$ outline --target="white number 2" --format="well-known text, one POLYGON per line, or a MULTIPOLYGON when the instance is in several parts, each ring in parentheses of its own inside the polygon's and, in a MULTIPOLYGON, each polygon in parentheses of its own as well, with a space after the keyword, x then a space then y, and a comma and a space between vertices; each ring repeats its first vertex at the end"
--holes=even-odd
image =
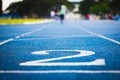
POLYGON ((45 50, 43 51, 38 51, 32 52, 32 54, 41 55, 50 55, 51 52, 55 52, 58 51, 62 53, 63 51, 66 52, 71 52, 69 51, 74 52, 79 52, 79 54, 72 55, 68 56, 59 57, 46 59, 39 60, 31 61, 24 62, 19 64, 21 66, 104 66, 105 64, 105 60, 103 59, 97 59, 93 61, 89 62, 49 62, 52 61, 60 60, 67 59, 76 58, 88 56, 95 55, 95 52, 91 51, 79 50, 45 50))

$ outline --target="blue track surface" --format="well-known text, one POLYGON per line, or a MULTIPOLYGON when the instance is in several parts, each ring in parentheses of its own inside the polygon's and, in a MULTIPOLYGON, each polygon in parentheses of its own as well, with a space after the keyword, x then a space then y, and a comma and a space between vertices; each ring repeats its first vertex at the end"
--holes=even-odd
MULTIPOLYGON (((0 80, 120 80, 120 27, 120 22, 118 21, 106 21, 102 20, 104 21, 65 21, 64 24, 60 24, 60 22, 56 21, 48 23, 41 24, 23 25, 0 25, 0 80), (104 65, 75 65, 76 62, 77 63, 89 63, 94 61, 98 59, 102 59, 106 62, 105 63, 104 65), (83 53, 75 50, 87 51, 91 51, 95 53, 96 54, 86 56, 78 57, 69 57, 72 56, 77 55, 83 53), (39 66, 31 65, 20 65, 21 63, 30 62, 32 61, 38 61, 39 66), (71 66, 65 65, 47 65, 50 63, 63 63, 61 64, 68 63, 74 63, 75 64, 70 65, 71 66), (31 54, 36 51, 40 52, 41 51, 45 51, 42 53, 49 53, 47 54, 31 54), (49 60, 44 62, 40 62, 41 60, 45 60, 47 59, 49 60), (50 60, 48 59, 54 59, 55 60, 50 60), (46 63, 44 64, 41 66, 42 63, 46 63), (65 58, 66 56, 70 58, 65 58), (58 59, 61 58, 63 59, 58 59)), ((97 63, 100 64, 102 63, 97 63)))

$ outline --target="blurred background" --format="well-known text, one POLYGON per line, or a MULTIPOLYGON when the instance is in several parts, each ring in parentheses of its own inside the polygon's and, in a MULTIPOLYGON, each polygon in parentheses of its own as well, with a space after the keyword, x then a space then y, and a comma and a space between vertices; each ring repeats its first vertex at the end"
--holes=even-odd
POLYGON ((1 19, 6 18, 6 19, 19 18, 24 18, 22 19, 31 18, 51 18, 51 15, 54 11, 54 18, 57 19, 56 17, 60 15, 58 13, 60 4, 62 3, 67 6, 68 10, 66 15, 66 19, 70 19, 75 20, 75 19, 80 20, 78 19, 93 20, 99 20, 103 19, 116 20, 120 20, 120 0, 0 0, 0 17, 1 19))

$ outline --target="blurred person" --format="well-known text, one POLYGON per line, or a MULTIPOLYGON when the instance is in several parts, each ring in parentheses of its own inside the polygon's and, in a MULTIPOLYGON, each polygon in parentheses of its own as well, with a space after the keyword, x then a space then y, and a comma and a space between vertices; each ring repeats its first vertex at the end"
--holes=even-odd
POLYGON ((112 16, 113 18, 112 14, 108 14, 107 17, 107 19, 112 20, 112 16))
POLYGON ((53 9, 50 13, 51 18, 54 18, 56 13, 55 12, 53 9))
POLYGON ((63 23, 63 19, 64 20, 67 9, 67 8, 64 4, 63 6, 63 2, 60 7, 60 14, 59 12, 60 16, 61 23, 63 23))
POLYGON ((118 14, 116 14, 113 18, 113 20, 117 20, 116 21, 120 20, 120 15, 118 14))
POLYGON ((86 20, 89 20, 90 18, 90 14, 86 14, 85 17, 86 20))

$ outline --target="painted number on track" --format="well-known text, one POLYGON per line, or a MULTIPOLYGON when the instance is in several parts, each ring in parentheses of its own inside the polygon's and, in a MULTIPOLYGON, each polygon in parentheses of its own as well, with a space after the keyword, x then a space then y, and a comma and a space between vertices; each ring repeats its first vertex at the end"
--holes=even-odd
POLYGON ((91 51, 79 50, 45 50, 43 51, 38 51, 32 52, 32 54, 43 55, 50 55, 51 52, 55 52, 58 51, 62 53, 63 52, 78 52, 79 54, 72 55, 59 57, 53 58, 44 59, 40 60, 30 61, 20 63, 20 66, 104 66, 105 64, 105 60, 103 59, 97 59, 93 61, 89 62, 53 62, 54 61, 58 60, 62 60, 76 58, 84 57, 88 56, 95 55, 95 52, 91 51), (49 61, 53 61, 51 62, 49 61))

